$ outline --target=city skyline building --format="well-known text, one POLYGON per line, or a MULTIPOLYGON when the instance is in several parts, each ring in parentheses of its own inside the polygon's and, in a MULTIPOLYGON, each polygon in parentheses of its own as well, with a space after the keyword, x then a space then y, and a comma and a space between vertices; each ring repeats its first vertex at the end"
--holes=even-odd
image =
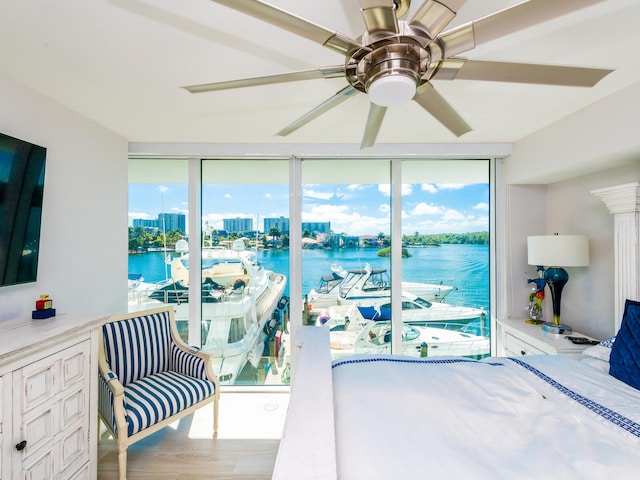
POLYGON ((178 230, 182 235, 186 235, 186 215, 181 213, 160 213, 156 219, 142 219, 140 218, 132 220, 132 225, 134 229, 141 227, 147 230, 152 231, 159 230, 167 232, 178 230))
POLYGON ((253 231, 253 218, 243 218, 237 217, 235 218, 227 218, 223 219, 223 228, 228 232, 249 232, 253 231))

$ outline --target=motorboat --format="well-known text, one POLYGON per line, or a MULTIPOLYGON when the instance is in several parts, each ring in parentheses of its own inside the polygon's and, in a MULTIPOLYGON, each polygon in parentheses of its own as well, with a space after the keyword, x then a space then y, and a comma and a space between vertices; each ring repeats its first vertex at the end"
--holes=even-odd
MULTIPOLYGON (((441 328, 451 330, 463 330, 481 335, 489 331, 487 312, 483 309, 430 302, 408 293, 403 293, 402 300, 402 322, 408 325, 441 328)), ((334 306, 319 311, 315 321, 317 325, 328 324, 332 327, 350 321, 353 327, 354 321, 362 328, 365 322, 370 321, 382 322, 391 320, 391 302, 379 305, 364 306, 353 304, 338 306, 334 306)))
MULTIPOLYGON (((214 368, 222 384, 234 384, 247 363, 258 368, 266 343, 273 329, 273 319, 278 316, 287 280, 285 276, 265 269, 258 263, 254 252, 245 249, 243 240, 236 240, 231 249, 221 248, 206 248, 202 250, 202 283, 201 287, 203 351, 214 355, 214 368)), ((185 325, 189 317, 189 292, 188 253, 184 253, 170 260, 172 278, 158 284, 153 290, 148 292, 145 300, 139 300, 140 304, 157 303, 170 304, 174 306, 177 323, 185 325)))
MULTIPOLYGON (((407 292, 402 292, 402 322, 417 325, 427 325, 453 329, 474 325, 479 331, 487 325, 487 313, 484 309, 472 307, 459 306, 436 302, 431 302, 407 292)), ((391 320, 391 300, 389 296, 378 298, 370 299, 371 304, 365 305, 358 303, 349 303, 342 305, 334 305, 327 308, 315 310, 316 317, 322 324, 327 319, 339 319, 349 316, 360 316, 366 320, 386 321, 391 320)))
MULTIPOLYGON (((482 358, 490 354, 490 342, 489 338, 464 332, 449 330, 440 328, 417 326, 402 324, 402 354, 414 357, 459 356, 474 358, 482 358)), ((391 322, 387 321, 382 322, 368 321, 361 330, 335 330, 330 332, 330 345, 333 358, 356 353, 391 353, 391 322)))
MULTIPOLYGON (((484 309, 472 307, 460 306, 428 301, 420 297, 407 292, 402 292, 402 319, 404 323, 419 324, 452 324, 457 326, 470 324, 472 322, 477 322, 484 324, 487 318, 487 313, 484 309)), ((386 302, 366 306, 357 304, 358 309, 364 318, 378 321, 391 320, 391 302, 388 298, 386 302)))
MULTIPOLYGON (((402 354, 415 357, 448 356, 461 356, 475 358, 481 358, 490 355, 490 338, 465 331, 463 326, 459 331, 442 327, 435 327, 430 324, 420 325, 403 322, 402 329, 402 354)), ((345 313, 343 317, 335 316, 326 320, 325 326, 330 329, 330 345, 333 358, 355 353, 391 353, 391 320, 373 320, 364 318, 360 312, 360 307, 353 307, 349 309, 350 315, 345 313)))
MULTIPOLYGON (((357 268, 346 270, 334 264, 331 268, 331 272, 322 276, 316 288, 311 290, 308 295, 308 302, 312 309, 320 309, 335 305, 354 304, 367 305, 377 304, 388 302, 391 294, 389 273, 386 268, 373 268, 368 263, 362 268, 357 268)), ((457 288, 442 284, 436 284, 417 282, 406 282, 402 281, 402 291, 415 295, 432 302, 442 302, 446 296, 457 288)))

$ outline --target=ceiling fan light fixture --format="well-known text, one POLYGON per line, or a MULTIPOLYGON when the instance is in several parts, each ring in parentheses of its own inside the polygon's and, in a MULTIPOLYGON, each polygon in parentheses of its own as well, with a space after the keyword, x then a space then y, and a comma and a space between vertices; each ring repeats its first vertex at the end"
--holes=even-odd
POLYGON ((377 105, 385 107, 396 106, 403 104, 413 99, 416 93, 416 80, 405 75, 396 73, 377 77, 372 81, 367 90, 368 95, 371 102, 377 105))

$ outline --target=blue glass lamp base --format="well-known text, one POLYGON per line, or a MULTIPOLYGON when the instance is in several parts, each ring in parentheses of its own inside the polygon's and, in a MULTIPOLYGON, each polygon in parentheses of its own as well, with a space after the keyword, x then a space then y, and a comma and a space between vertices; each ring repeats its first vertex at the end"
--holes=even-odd
POLYGON ((566 283, 568 282, 569 276, 566 270, 560 267, 550 267, 545 270, 544 278, 551 292, 552 297, 553 317, 553 322, 544 322, 541 327, 543 331, 555 334, 572 334, 572 328, 565 324, 561 324, 560 317, 561 293, 566 283))
POLYGON ((544 322, 541 326, 542 330, 550 333, 557 334, 572 334, 572 328, 565 324, 557 324, 553 322, 544 322))

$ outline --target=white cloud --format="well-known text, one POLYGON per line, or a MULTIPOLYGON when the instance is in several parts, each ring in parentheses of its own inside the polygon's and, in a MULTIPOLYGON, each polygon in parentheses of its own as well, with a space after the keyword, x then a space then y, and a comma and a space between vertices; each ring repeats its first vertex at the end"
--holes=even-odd
POLYGON ((421 191, 423 191, 434 194, 438 191, 435 185, 431 184, 421 184, 421 191))
MULTIPOLYGON (((348 205, 338 205, 322 204, 313 206, 310 212, 307 213, 310 215, 317 216, 321 220, 313 220, 310 218, 304 221, 320 221, 322 222, 329 221, 332 215, 342 214, 350 209, 349 208, 348 205)), ((303 212, 303 218, 304 220, 304 214, 308 212, 303 212)))
POLYGON ((162 193, 169 191, 169 188, 165 186, 161 185, 158 185, 157 188, 158 191, 162 193))
POLYGON ((227 193, 227 194, 224 195, 224 197, 228 199, 232 199, 233 198, 232 195, 227 193))
POLYGON ((391 209, 389 204, 380 204, 378 208, 378 211, 383 212, 381 213, 389 214, 391 209))
POLYGON ((437 188, 440 190, 458 190, 463 189, 466 185, 467 184, 457 183, 447 183, 445 184, 437 184, 437 188))
POLYGON ((443 221, 461 221, 465 219, 465 215, 458 211, 454 209, 447 209, 444 213, 442 217, 443 221))
POLYGON ((391 188, 389 184, 379 184, 378 187, 378 191, 385 195, 386 196, 390 196, 390 188, 391 188))
POLYGON ((434 194, 442 190, 459 190, 465 188, 468 184, 458 183, 441 183, 437 184, 421 184, 421 190, 429 193, 434 194))
POLYGON ((389 222, 388 215, 381 217, 364 216, 358 213, 351 212, 347 205, 323 205, 316 205, 310 211, 302 212, 302 221, 325 222, 331 222, 331 229, 338 234, 344 232, 351 235, 376 234, 381 231, 385 232, 389 232, 389 222))
POLYGON ((302 193, 303 197, 313 198, 316 199, 327 200, 331 199, 334 195, 334 193, 332 192, 320 192, 315 190, 307 189, 303 189, 302 193))
POLYGON ((489 207, 489 205, 485 202, 481 202, 471 207, 475 210, 486 211, 488 211, 489 207))
POLYGON ((267 199, 271 199, 272 197, 273 196, 269 193, 266 193, 265 196, 267 199))
POLYGON ((144 212, 128 212, 128 217, 132 219, 143 219, 148 220, 153 219, 157 219, 157 216, 152 216, 144 212))
POLYGON ((410 213, 413 215, 438 215, 443 213, 444 211, 443 207, 437 206, 432 204, 428 204, 424 202, 419 202, 413 209, 410 213))

